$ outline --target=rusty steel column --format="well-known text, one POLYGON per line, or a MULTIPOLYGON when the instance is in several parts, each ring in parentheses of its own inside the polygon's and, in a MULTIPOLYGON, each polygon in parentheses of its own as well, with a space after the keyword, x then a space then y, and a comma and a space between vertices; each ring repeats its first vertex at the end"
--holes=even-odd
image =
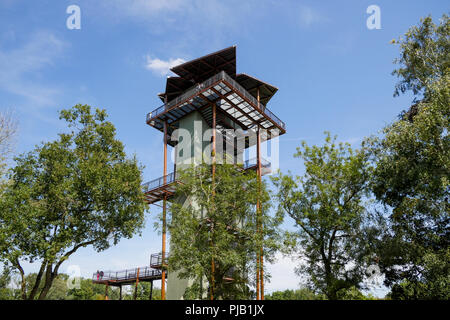
MULTIPOLYGON (((260 300, 260 253, 259 246, 256 250, 256 294, 256 300, 260 300)), ((258 208, 259 204, 257 204, 257 208, 256 225, 256 233, 259 234, 259 223, 258 208)))
MULTIPOLYGON (((262 179, 261 156, 260 144, 261 144, 260 128, 258 126, 257 137, 257 159, 258 165, 257 163, 258 193, 257 208, 257 212, 259 223, 259 231, 261 235, 261 244, 259 262, 259 269, 260 275, 259 277, 260 283, 259 287, 260 291, 260 300, 264 300, 264 280, 263 257, 263 235, 262 212, 261 203, 260 199, 261 195, 262 179)), ((259 99, 259 93, 258 96, 259 99)))
MULTIPOLYGON (((165 301, 166 295, 166 288, 165 281, 166 277, 165 264, 166 238, 166 195, 164 195, 163 200, 163 209, 162 242, 162 252, 161 257, 162 255, 161 268, 162 272, 161 293, 161 299, 165 301)), ((164 123, 164 158, 163 179, 163 183, 166 184, 167 180, 167 137, 167 119, 164 123)))
POLYGON ((153 286, 153 280, 151 280, 150 283, 150 295, 149 300, 152 300, 153 286))
MULTIPOLYGON (((214 196, 215 192, 214 187, 215 180, 216 150, 216 107, 215 102, 212 106, 212 127, 213 131, 212 142, 212 176, 213 192, 213 196, 214 196)), ((214 301, 214 290, 215 280, 214 275, 215 271, 215 267, 214 254, 211 260, 211 278, 210 299, 214 301)), ((210 220, 211 224, 211 232, 213 235, 214 222, 210 220)), ((213 247, 213 242, 211 242, 211 243, 213 247)), ((213 201, 214 201, 214 197, 213 197, 213 201)))
POLYGON ((139 281, 139 276, 140 268, 137 268, 136 280, 135 284, 134 299, 135 301, 137 298, 137 293, 139 281))
POLYGON ((215 173, 216 155, 216 106, 214 103, 212 106, 212 127, 213 131, 212 138, 212 155, 211 153, 212 159, 212 177, 214 182, 215 173))
POLYGON ((109 283, 107 280, 105 287, 105 300, 109 300, 108 297, 108 293, 109 283))
MULTIPOLYGON (((260 278, 261 272, 260 274, 261 266, 261 252, 258 247, 256 257, 257 258, 256 265, 256 299, 259 300, 261 299, 261 282, 260 278)), ((257 170, 258 188, 258 192, 259 192, 260 182, 261 169, 260 162, 260 136, 259 125, 257 131, 257 170)), ((260 232, 260 204, 259 193, 258 193, 256 212, 256 226, 257 236, 260 232)), ((258 86, 257 91, 257 96, 258 108, 260 108, 260 92, 258 86)))

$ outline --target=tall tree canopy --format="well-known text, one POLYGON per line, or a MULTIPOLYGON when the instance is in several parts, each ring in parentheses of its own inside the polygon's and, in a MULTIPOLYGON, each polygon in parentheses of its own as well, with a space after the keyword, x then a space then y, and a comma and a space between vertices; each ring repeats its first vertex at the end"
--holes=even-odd
POLYGON ((32 151, 15 158, 16 163, 9 176, 11 182, 1 196, 0 203, 0 259, 13 267, 22 275, 22 299, 45 299, 62 263, 80 248, 91 245, 98 251, 104 250, 124 237, 129 238, 143 227, 146 206, 141 187, 141 171, 135 158, 127 159, 122 142, 116 139, 114 125, 106 120, 107 116, 104 110, 97 110, 93 113, 88 105, 77 105, 73 108, 60 112, 60 118, 65 120, 72 131, 68 133, 60 133, 58 139, 38 146, 32 151), (26 290, 24 270, 21 265, 21 261, 40 262, 40 268, 33 285, 30 290, 26 290))
POLYGON ((0 114, 0 193, 5 184, 4 175, 6 171, 6 161, 11 154, 12 155, 14 138, 16 134, 17 130, 17 124, 16 120, 11 112, 6 111, 2 111, 0 114))
POLYGON ((366 226, 366 212, 364 198, 367 194, 369 177, 367 153, 359 150, 353 150, 349 144, 335 143, 336 137, 332 139, 328 133, 324 146, 310 146, 303 142, 294 157, 301 158, 305 167, 305 175, 294 177, 290 174, 279 174, 272 179, 278 191, 277 196, 279 211, 285 213, 293 219, 298 230, 289 237, 292 242, 287 242, 306 263, 301 263, 297 271, 301 275, 307 275, 310 286, 315 290, 325 295, 330 299, 338 299, 341 292, 354 286, 359 288, 364 276, 369 257, 367 249, 366 226))
POLYGON ((384 128, 382 137, 371 140, 376 163, 372 184, 372 189, 376 197, 391 212, 385 226, 385 231, 379 243, 380 267, 386 275, 385 281, 388 286, 393 286, 392 298, 425 298, 448 299, 450 292, 450 220, 449 216, 450 176, 450 139, 449 134, 450 104, 450 54, 450 22, 448 16, 444 15, 439 25, 435 25, 430 17, 423 19, 419 25, 411 28, 403 39, 399 40, 401 55, 399 68, 393 72, 402 79, 396 89, 404 92, 409 89, 413 91, 415 98, 414 104, 400 115, 400 119, 384 128))
POLYGON ((233 165, 216 165, 214 180, 211 178, 211 165, 202 165, 182 171, 179 178, 181 182, 177 188, 177 200, 171 204, 171 219, 169 226, 171 237, 171 245, 169 263, 169 270, 178 272, 179 277, 192 280, 192 286, 185 292, 185 298, 198 299, 209 298, 212 291, 214 299, 250 299, 252 284, 249 280, 255 272, 256 250, 264 245, 264 259, 271 261, 277 242, 277 219, 268 215, 270 197, 263 182, 260 190, 254 172, 244 172, 233 165), (264 226, 263 232, 257 232, 257 214, 256 207, 258 196, 262 206, 262 222, 264 226), (211 270, 214 263, 214 271, 211 270))
POLYGON ((399 68, 394 70, 392 74, 397 76, 401 80, 396 84, 394 95, 397 96, 411 90, 418 100, 423 97, 427 98, 433 90, 431 89, 435 83, 441 82, 448 74, 450 66, 450 40, 449 42, 450 28, 449 17, 444 14, 439 25, 434 24, 430 16, 422 19, 420 25, 411 27, 405 34, 404 37, 391 42, 399 44, 401 53, 399 58, 395 59, 394 63, 399 64, 399 68))

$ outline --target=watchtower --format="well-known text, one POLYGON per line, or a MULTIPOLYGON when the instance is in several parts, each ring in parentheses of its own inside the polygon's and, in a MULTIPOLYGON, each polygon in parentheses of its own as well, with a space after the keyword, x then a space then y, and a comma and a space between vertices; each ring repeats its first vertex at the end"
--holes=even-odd
MULTIPOLYGON (((166 271, 163 264, 167 257, 166 246, 166 225, 165 220, 168 200, 177 201, 173 197, 177 180, 177 169, 185 167, 187 162, 197 164, 203 160, 205 146, 211 142, 202 140, 206 131, 212 129, 211 143, 213 152, 209 153, 211 157, 231 159, 234 163, 242 163, 245 170, 256 169, 260 182, 262 176, 270 171, 271 163, 261 158, 260 144, 285 133, 285 123, 272 113, 266 106, 278 89, 267 83, 243 73, 236 73, 236 45, 174 67, 170 70, 176 75, 167 78, 165 92, 158 95, 164 104, 146 115, 146 123, 163 133, 164 149, 164 163, 162 176, 143 185, 148 203, 153 204, 162 200, 163 216, 162 251, 158 256, 162 272, 162 298, 166 299, 165 288, 166 271), (180 153, 176 129, 183 129, 190 133, 192 152, 180 153), (167 166, 167 152, 168 146, 175 148, 174 168, 169 173, 167 166), (244 159, 243 155, 246 149, 256 145, 256 159, 244 159), (240 144, 235 142, 240 139, 239 132, 248 137, 240 144), (247 138, 254 135, 255 139, 247 138), (216 153, 217 148, 222 152, 216 153)), ((168 274, 167 299, 180 299, 185 289, 189 284, 188 280, 179 279, 175 273, 168 274)), ((257 269, 257 299, 264 299, 263 267, 257 269)), ((263 253, 261 248, 257 265, 263 266, 263 253)))

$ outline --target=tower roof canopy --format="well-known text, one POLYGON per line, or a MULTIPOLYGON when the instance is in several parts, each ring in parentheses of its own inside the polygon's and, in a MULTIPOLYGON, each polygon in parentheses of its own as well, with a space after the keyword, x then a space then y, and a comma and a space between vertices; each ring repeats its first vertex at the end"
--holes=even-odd
POLYGON ((257 91, 259 87, 260 102, 265 105, 267 104, 272 97, 279 89, 267 83, 243 73, 236 76, 236 81, 241 85, 253 96, 257 99, 257 91))
POLYGON ((158 95, 164 103, 164 97, 167 96, 168 101, 170 101, 180 95, 185 91, 188 89, 193 86, 192 82, 180 77, 168 77, 166 83, 166 88, 165 93, 163 93, 158 95))
POLYGON ((174 67, 170 70, 182 78, 191 82, 191 86, 197 83, 200 83, 223 70, 234 79, 236 75, 236 46, 232 46, 230 47, 184 63, 174 67))

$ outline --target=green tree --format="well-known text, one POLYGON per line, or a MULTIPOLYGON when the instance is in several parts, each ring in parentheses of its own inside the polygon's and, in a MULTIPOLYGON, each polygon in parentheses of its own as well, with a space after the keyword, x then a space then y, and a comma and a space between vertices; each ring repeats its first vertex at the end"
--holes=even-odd
POLYGON ((369 294, 368 296, 362 293, 359 289, 354 286, 340 291, 338 294, 338 299, 343 300, 376 300, 378 299, 369 294))
MULTIPOLYGON (((136 300, 149 300, 150 296, 151 284, 148 282, 139 282, 136 296, 136 300)), ((152 300, 161 300, 161 289, 153 287, 152 292, 152 300)), ((127 295, 124 299, 129 300, 134 300, 134 292, 135 288, 133 285, 132 288, 133 289, 132 293, 127 295)))
POLYGON ((288 289, 284 291, 275 291, 268 295, 266 295, 266 300, 324 300, 325 297, 322 295, 318 295, 316 294, 311 290, 307 288, 303 288, 295 290, 290 290, 288 289))
POLYGON ((94 300, 96 294, 101 294, 105 292, 104 287, 104 285, 94 284, 93 284, 91 279, 80 279, 79 283, 79 287, 75 287, 68 290, 67 295, 68 295, 68 299, 73 300, 94 300))
POLYGON ((401 78, 396 91, 412 90, 415 97, 414 105, 400 115, 400 119, 384 128, 382 137, 369 139, 376 163, 372 183, 372 190, 376 197, 385 207, 388 213, 388 219, 384 220, 383 232, 378 243, 378 252, 381 270, 385 273, 385 284, 392 287, 391 298, 427 299, 448 299, 450 290, 449 215, 450 140, 449 135, 450 101, 449 97, 450 81, 449 49, 450 23, 449 18, 444 14, 439 25, 435 25, 429 17, 423 19, 419 25, 411 28, 406 34, 405 39, 399 39, 401 57, 398 61, 402 66, 393 72, 401 78))
MULTIPOLYGON (((94 284, 91 279, 79 278, 79 286, 72 288, 67 290, 66 295, 66 299, 71 300, 105 300, 105 285, 101 284, 94 284)), ((119 288, 110 286, 108 289, 108 299, 115 300, 119 299, 119 288)))
MULTIPOLYGON (((211 179, 211 166, 205 164, 186 170, 179 175, 182 182, 177 188, 177 200, 171 204, 171 219, 169 226, 171 237, 171 249, 169 261, 169 272, 177 271, 179 277, 193 280, 193 284, 185 293, 185 298, 194 299, 210 298, 211 288, 215 299, 248 299, 252 297, 251 285, 256 268, 255 264, 257 248, 264 247, 264 261, 271 261, 277 245, 277 219, 268 215, 270 200, 264 181, 259 188, 255 172, 243 171, 232 165, 216 165, 215 178, 211 179), (258 196, 261 202, 261 220, 264 226, 263 232, 256 232, 257 216, 256 207, 258 196)), ((264 275, 268 280, 268 272, 264 275)))
POLYGON ((16 290, 10 287, 13 275, 11 268, 4 267, 1 274, 0 275, 0 300, 11 300, 15 299, 16 295, 16 290))
POLYGON ((423 98, 427 99, 433 90, 429 91, 435 84, 448 75, 450 64, 450 40, 449 42, 450 28, 449 17, 444 14, 439 25, 433 23, 431 16, 421 19, 420 25, 411 27, 405 34, 404 37, 397 40, 393 40, 392 43, 400 45, 401 56, 393 61, 394 63, 399 64, 399 68, 395 70, 391 73, 401 79, 396 85, 394 95, 397 96, 410 90, 419 99, 423 98))
POLYGON ((141 171, 135 158, 127 159, 122 143, 115 138, 115 129, 113 124, 106 120, 107 116, 104 110, 97 110, 93 113, 88 105, 77 105, 71 109, 61 111, 60 118, 65 120, 72 131, 68 133, 60 133, 58 139, 38 146, 32 151, 15 158, 16 163, 9 176, 11 182, 3 193, 0 202, 0 258, 18 271, 21 277, 21 290, 23 299, 46 298, 62 263, 80 248, 92 245, 97 251, 105 250, 113 244, 117 244, 122 237, 130 238, 143 227, 146 206, 141 187, 141 171), (20 261, 39 262, 41 266, 30 291, 26 289, 25 273, 20 261))
POLYGON ((12 155, 14 138, 16 134, 17 130, 17 123, 12 113, 10 112, 0 112, 0 194, 5 186, 6 181, 5 177, 6 167, 6 160, 12 155))
MULTIPOLYGON (((48 292, 46 299, 51 300, 66 300, 67 298, 68 287, 67 285, 68 275, 62 273, 57 275, 53 281, 52 285, 48 292)), ((31 273, 26 275, 25 279, 26 283, 26 288, 27 292, 30 292, 36 282, 37 274, 35 273, 31 273)), ((39 287, 40 292, 43 288, 44 284, 42 281, 39 287)))
POLYGON ((308 146, 304 141, 294 157, 303 159, 305 170, 304 175, 294 177, 290 174, 279 174, 271 179, 278 190, 276 197, 278 201, 278 210, 292 218, 298 228, 298 232, 288 234, 286 241, 287 247, 296 252, 305 263, 301 263, 296 272, 308 275, 308 283, 314 290, 326 295, 328 299, 337 299, 341 290, 345 290, 351 287, 360 287, 368 263, 367 214, 365 207, 365 198, 368 192, 368 183, 370 175, 367 154, 361 150, 353 150, 348 143, 335 144, 336 136, 333 140, 328 132, 323 146, 308 146))

